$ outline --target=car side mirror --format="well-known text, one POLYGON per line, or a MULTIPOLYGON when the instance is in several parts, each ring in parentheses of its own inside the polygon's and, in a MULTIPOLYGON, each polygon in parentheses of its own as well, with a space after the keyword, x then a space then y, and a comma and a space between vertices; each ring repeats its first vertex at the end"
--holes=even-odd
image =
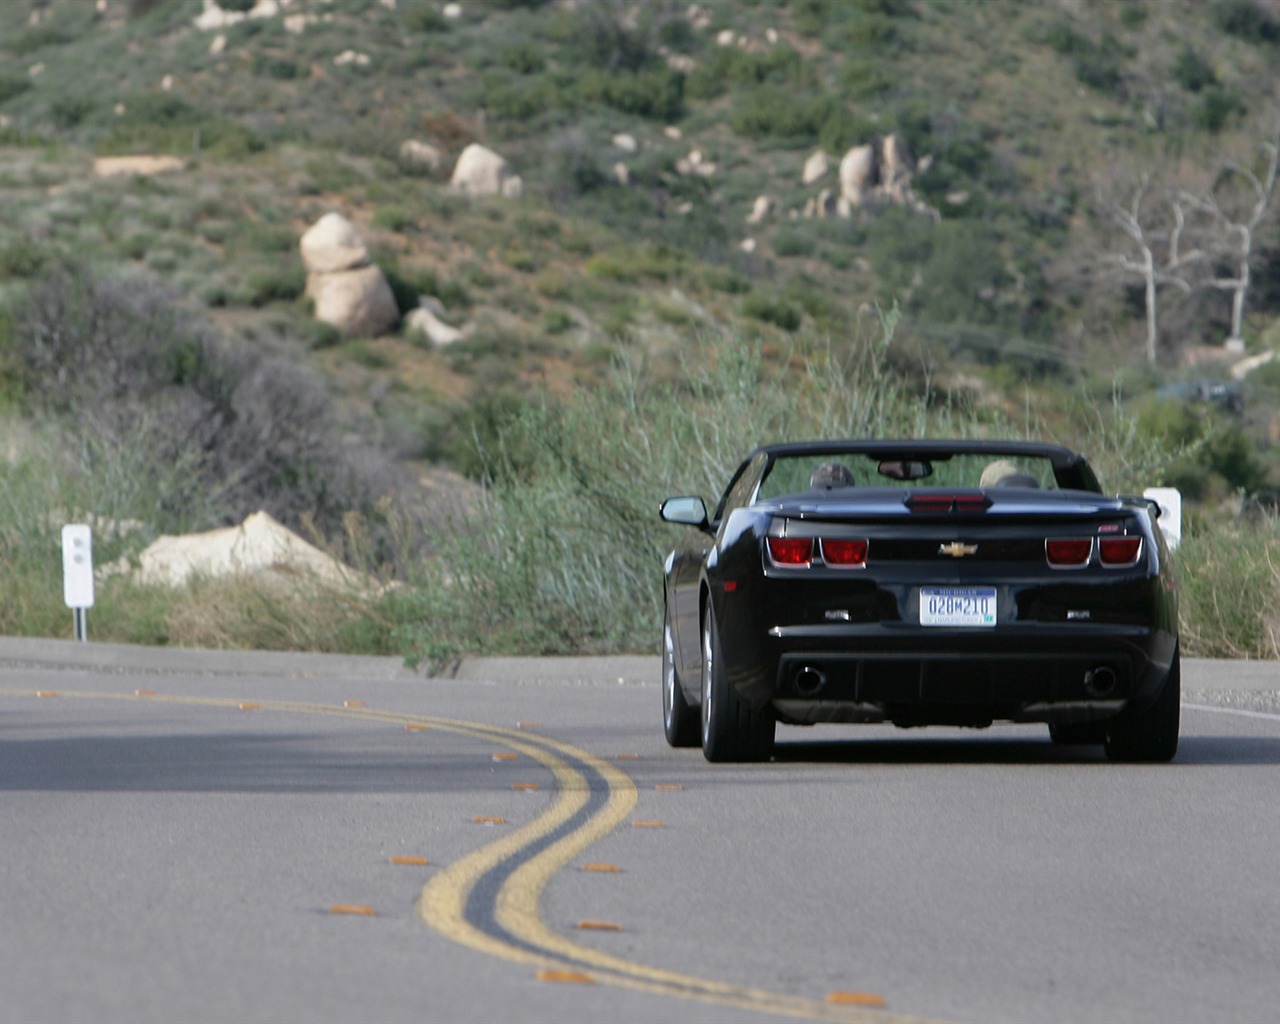
POLYGON ((705 504, 701 497, 693 496, 667 498, 660 507, 660 516, 666 522, 703 529, 708 526, 708 516, 705 504))

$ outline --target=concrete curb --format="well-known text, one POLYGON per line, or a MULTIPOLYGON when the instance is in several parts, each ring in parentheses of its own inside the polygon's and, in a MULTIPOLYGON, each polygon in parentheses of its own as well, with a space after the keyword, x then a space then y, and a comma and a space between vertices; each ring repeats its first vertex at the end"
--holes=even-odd
MULTIPOLYGON (((277 676, 367 679, 429 679, 426 669, 415 670, 406 666, 401 658, 334 654, 185 649, 38 638, 0 637, 0 665, 52 669, 151 674, 172 672, 196 675, 241 676, 277 676)), ((437 678, 522 682, 613 683, 617 684, 658 683, 661 658, 654 656, 511 658, 466 658, 436 674, 437 678)))
MULTIPOLYGON (((40 638, 0 637, 0 665, 107 672, 142 673, 175 672, 196 675, 241 676, 280 676, 330 678, 423 680, 431 677, 425 670, 410 669, 400 658, 308 653, 205 650, 127 645, 40 638)), ((503 682, 635 685, 659 683, 660 657, 625 655, 566 657, 468 657, 435 674, 435 678, 503 682)), ((1183 662, 1183 689, 1189 691, 1280 691, 1280 661, 1226 661, 1186 658, 1183 662)))

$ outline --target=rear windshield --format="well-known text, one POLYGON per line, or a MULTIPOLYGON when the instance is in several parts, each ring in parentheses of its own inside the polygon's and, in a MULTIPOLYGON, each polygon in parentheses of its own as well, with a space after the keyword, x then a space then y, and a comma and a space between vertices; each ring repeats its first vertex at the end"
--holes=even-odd
POLYGON ((915 489, 937 486, 956 488, 1021 487, 1047 489, 1057 487, 1054 472, 1049 459, 1031 456, 999 457, 988 454, 958 454, 945 459, 933 458, 928 461, 905 461, 851 453, 809 453, 801 455, 782 455, 774 459, 761 484, 757 500, 770 500, 779 496, 815 490, 826 491, 849 487, 898 487, 915 489))

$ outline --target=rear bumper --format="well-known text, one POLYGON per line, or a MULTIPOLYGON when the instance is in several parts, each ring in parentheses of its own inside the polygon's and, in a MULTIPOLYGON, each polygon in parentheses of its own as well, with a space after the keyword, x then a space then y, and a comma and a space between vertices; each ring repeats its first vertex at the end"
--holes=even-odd
POLYGON ((996 721, 1068 723, 1105 719, 1133 704, 1144 705, 1155 699, 1167 675, 1177 641, 1171 634, 1120 627, 1098 629, 1038 627, 1010 631, 803 627, 770 630, 765 678, 768 694, 759 693, 783 721, 796 723, 892 721, 900 725, 985 725, 996 721))

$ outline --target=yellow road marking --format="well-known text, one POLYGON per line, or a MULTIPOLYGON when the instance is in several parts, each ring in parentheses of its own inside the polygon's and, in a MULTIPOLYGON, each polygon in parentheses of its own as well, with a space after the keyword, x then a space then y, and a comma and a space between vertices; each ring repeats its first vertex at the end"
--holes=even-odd
MULTIPOLYGON (((588 847, 618 827, 635 806, 638 796, 634 782, 612 764, 568 743, 481 723, 425 717, 433 729, 492 743, 497 742, 544 765, 556 780, 555 796, 548 807, 533 820, 444 868, 425 884, 418 902, 418 915, 432 929, 455 942, 499 958, 536 966, 540 980, 601 982, 625 988, 800 1019, 861 1024, 941 1024, 935 1019, 892 1013, 876 1005, 847 1005, 843 999, 826 1002, 700 978, 648 966, 583 946, 551 930, 540 917, 541 896, 551 878, 588 847), (590 789, 587 778, 565 758, 585 764, 605 780, 610 795, 602 809, 514 869, 495 897, 495 921, 530 949, 486 933, 466 919, 465 909, 470 892, 484 875, 560 829, 587 805, 590 789), (596 974, 584 975, 577 967, 595 968, 596 974)), ((424 716, 285 701, 265 701, 252 706, 267 710, 361 718, 398 724, 423 722, 424 716)), ((143 700, 231 708, 245 707, 235 699, 148 695, 143 700)), ((58 696, 89 699, 125 699, 126 695, 100 692, 60 692, 58 696)), ((373 914, 372 908, 335 905, 330 912, 373 914)), ((1 696, 29 696, 31 691, 0 690, 1 696)))

